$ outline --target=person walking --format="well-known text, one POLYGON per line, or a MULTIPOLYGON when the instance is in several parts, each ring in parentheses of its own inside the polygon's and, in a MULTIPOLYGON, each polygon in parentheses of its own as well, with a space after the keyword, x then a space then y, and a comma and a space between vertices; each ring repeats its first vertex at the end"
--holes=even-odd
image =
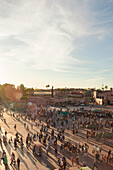
POLYGON ((87 132, 86 137, 87 142, 88 141, 89 135, 87 132))
POLYGON ((27 124, 27 129, 29 132, 29 126, 27 124))
POLYGON ((48 156, 49 147, 47 144, 46 151, 46 152, 48 156))
POLYGON ((57 148, 55 148, 55 154, 57 158, 57 148))
POLYGON ((28 146, 29 140, 28 139, 29 137, 27 135, 26 140, 26 147, 28 150, 28 146))
POLYGON ((60 148, 60 152, 64 151, 63 150, 63 144, 61 144, 60 148))
POLYGON ((63 160, 61 159, 60 162, 60 166, 62 170, 63 168, 63 160))
POLYGON ((1 164, 2 153, 0 149, 0 151, 0 166, 1 164))
POLYGON ((17 141, 15 137, 14 139, 14 143, 15 151, 17 148, 17 141))
POLYGON ((3 151, 2 141, 1 137, 0 139, 0 145, 3 151))
POLYGON ((17 166, 19 170, 20 168, 20 160, 21 159, 17 158, 17 166))
POLYGON ((33 124, 31 122, 31 129, 33 129, 33 124))
POLYGON ((64 157, 63 157, 63 168, 66 169, 66 164, 67 166, 66 162, 66 158, 64 157))
POLYGON ((11 161, 10 165, 12 165, 12 163, 15 167, 15 155, 12 151, 11 157, 11 161))
POLYGON ((4 160, 5 170, 9 169, 8 168, 7 160, 7 156, 5 152, 4 156, 4 160))
POLYGON ((97 165, 96 159, 95 161, 94 159, 92 170, 95 170, 95 168, 97 165))
POLYGON ((73 167, 74 165, 74 157, 72 155, 71 161, 73 167))
POLYGON ((26 128, 26 123, 24 123, 24 128, 26 128))
POLYGON ((23 147, 24 143, 23 142, 23 138, 21 136, 20 146, 21 144, 21 149, 23 152, 23 147))
POLYGON ((76 163, 78 167, 79 165, 79 154, 77 154, 76 159, 76 163))
POLYGON ((107 161, 107 163, 111 154, 111 150, 108 151, 107 161))
POLYGON ((83 167, 86 167, 87 165, 87 161, 85 159, 83 162, 83 167))
POLYGON ((14 128, 16 131, 16 125, 15 123, 14 128))

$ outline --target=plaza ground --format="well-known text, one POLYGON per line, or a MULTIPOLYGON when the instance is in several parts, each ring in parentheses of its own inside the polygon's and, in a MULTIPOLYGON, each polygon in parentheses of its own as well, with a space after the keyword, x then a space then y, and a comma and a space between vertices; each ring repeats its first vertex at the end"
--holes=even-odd
MULTIPOLYGON (((10 160, 12 151, 14 151, 16 158, 19 157, 21 161, 21 169, 28 170, 35 169, 33 170, 40 169, 44 169, 42 170, 51 169, 58 169, 59 167, 58 165, 56 155, 55 157, 54 147, 51 147, 49 154, 49 156, 46 155, 45 147, 43 147, 43 152, 42 157, 36 156, 35 158, 31 150, 26 150, 26 145, 25 143, 28 132, 24 127, 24 123, 25 123, 30 127, 31 122, 30 121, 26 121, 23 119, 22 119, 19 121, 15 118, 6 113, 4 113, 4 117, 6 120, 6 125, 0 118, 0 125, 2 128, 3 134, 5 130, 6 131, 8 132, 8 137, 9 139, 11 135, 14 139, 14 137, 17 131, 23 137, 24 145, 24 151, 23 153, 19 147, 15 152, 14 145, 15 144, 7 144, 7 146, 6 146, 3 144, 4 151, 5 150, 8 157, 8 161, 9 169, 13 169, 10 165, 10 160), (14 127, 15 123, 17 127, 16 130, 15 132, 14 127)), ((69 130, 66 130, 65 132, 65 136, 66 140, 71 140, 73 144, 79 143, 80 142, 81 144, 85 142, 89 145, 89 154, 87 160, 88 166, 91 168, 93 164, 94 156, 92 153, 92 149, 94 145, 101 146, 102 144, 103 151, 101 151, 107 155, 108 150, 111 149, 113 152, 113 140, 107 140, 102 143, 102 141, 98 142, 93 139, 89 139, 87 143, 86 138, 86 129, 80 129, 78 135, 72 134, 73 133, 69 130)), ((61 153, 60 154, 59 147, 61 144, 60 140, 59 142, 58 140, 58 155, 65 155, 68 167, 71 167, 71 158, 73 154, 66 151, 64 151, 61 153)), ((106 163, 98 165, 98 170, 112 170, 113 168, 113 166, 109 165, 106 163)), ((30 128, 30 129, 29 133, 32 135, 38 131, 39 133, 40 129, 39 128, 35 126, 35 123, 33 129, 30 128)), ((50 134, 52 128, 53 129, 55 130, 55 136, 58 133, 55 127, 50 127, 49 132, 50 134)), ((80 166, 82 166, 82 163, 84 159, 83 156, 80 156, 80 166)), ((1 169, 3 170, 5 169, 3 164, 2 163, 1 169)), ((42 121, 45 125, 45 121, 43 118, 42 121)), ((73 165, 76 167, 76 164, 73 165)))

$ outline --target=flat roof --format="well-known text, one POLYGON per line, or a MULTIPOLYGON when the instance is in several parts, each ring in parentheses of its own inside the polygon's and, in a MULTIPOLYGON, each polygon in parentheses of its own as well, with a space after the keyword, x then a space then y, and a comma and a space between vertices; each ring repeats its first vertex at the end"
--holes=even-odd
POLYGON ((42 92, 34 92, 34 95, 51 95, 51 92, 46 92, 40 91, 42 92))

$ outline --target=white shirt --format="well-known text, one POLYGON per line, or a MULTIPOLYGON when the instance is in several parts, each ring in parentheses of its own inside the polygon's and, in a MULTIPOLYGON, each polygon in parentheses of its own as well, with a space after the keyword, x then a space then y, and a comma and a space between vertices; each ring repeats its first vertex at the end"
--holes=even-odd
POLYGON ((60 165, 63 166, 63 161, 61 159, 60 165))

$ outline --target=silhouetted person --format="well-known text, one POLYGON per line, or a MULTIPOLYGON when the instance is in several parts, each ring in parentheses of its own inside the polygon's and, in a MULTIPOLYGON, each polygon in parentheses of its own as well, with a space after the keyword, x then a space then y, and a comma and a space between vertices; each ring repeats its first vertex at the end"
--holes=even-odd
POLYGON ((17 158, 17 166, 19 170, 20 168, 20 160, 21 159, 17 158))
POLYGON ((16 125, 15 123, 14 128, 16 131, 16 125))

